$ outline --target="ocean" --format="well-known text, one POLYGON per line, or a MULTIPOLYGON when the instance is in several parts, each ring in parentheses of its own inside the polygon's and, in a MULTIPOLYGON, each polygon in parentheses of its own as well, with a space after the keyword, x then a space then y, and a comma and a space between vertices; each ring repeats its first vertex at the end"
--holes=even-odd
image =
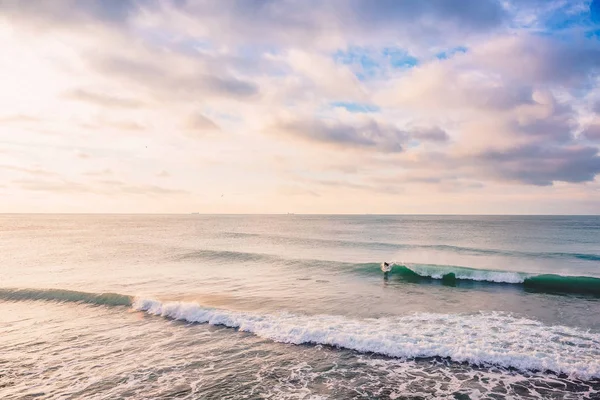
POLYGON ((373 215, 0 215, 0 399, 498 399, 600 399, 600 216, 395 216, 373 215), (380 263, 393 262, 392 270, 384 276, 380 263))

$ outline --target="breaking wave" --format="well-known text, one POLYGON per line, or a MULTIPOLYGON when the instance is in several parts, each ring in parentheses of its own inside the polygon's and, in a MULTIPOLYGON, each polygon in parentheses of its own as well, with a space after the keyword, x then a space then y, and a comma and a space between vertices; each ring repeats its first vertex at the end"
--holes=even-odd
MULTIPOLYGON (((389 273, 390 278, 400 278, 407 281, 416 283, 431 280, 451 285, 468 282, 507 284, 519 285, 530 291, 535 291, 545 293, 564 293, 600 296, 600 278, 585 276, 567 276, 552 274, 535 274, 522 272, 479 269, 465 267, 446 265, 407 263, 392 263, 393 267, 389 273)), ((360 271, 372 274, 381 274, 381 267, 379 263, 356 264, 344 262, 308 259, 290 259, 268 254, 245 252, 210 250, 199 250, 178 256, 180 260, 208 260, 227 262, 265 262, 290 267, 302 266, 304 268, 312 267, 316 268, 335 267, 348 270, 360 271)), ((593 261, 593 257, 587 259, 593 261)))
POLYGON ((264 314, 205 307, 197 303, 185 302, 167 302, 112 293, 92 293, 55 289, 0 289, 0 299, 7 301, 30 301, 37 300, 82 303, 107 306, 128 306, 139 311, 173 320, 223 326, 254 334, 280 343, 325 345, 367 353, 373 353, 401 359, 432 358, 446 358, 456 362, 465 362, 476 365, 491 366, 528 371, 550 372, 580 379, 591 379, 600 378, 600 334, 563 326, 549 326, 537 321, 497 312, 466 314, 444 314, 420 313, 397 317, 355 319, 339 315, 300 315, 288 313, 264 314))
POLYGON ((524 371, 549 371, 584 379, 600 377, 600 335, 562 326, 548 326, 536 321, 512 316, 504 313, 446 314, 421 313, 407 316, 358 320, 340 316, 323 315, 309 316, 285 313, 269 315, 241 312, 204 307, 196 303, 174 302, 162 302, 150 299, 136 299, 133 304, 134 309, 171 319, 195 323, 205 323, 233 328, 282 343, 327 345, 367 353, 374 353, 397 358, 428 358, 435 357, 448 358, 456 362, 467 362, 472 364, 513 368, 524 371))
MULTIPOLYGON (((418 264, 408 264, 404 265, 394 264, 390 273, 408 281, 417 282, 424 280, 438 280, 445 284, 455 284, 461 281, 468 281, 486 283, 497 283, 521 285, 528 290, 551 293, 562 293, 583 294, 600 296, 600 278, 584 276, 565 276, 553 274, 533 274, 518 272, 478 269, 454 266, 418 264)), ((373 264, 366 264, 366 268, 371 272, 377 272, 373 264)))

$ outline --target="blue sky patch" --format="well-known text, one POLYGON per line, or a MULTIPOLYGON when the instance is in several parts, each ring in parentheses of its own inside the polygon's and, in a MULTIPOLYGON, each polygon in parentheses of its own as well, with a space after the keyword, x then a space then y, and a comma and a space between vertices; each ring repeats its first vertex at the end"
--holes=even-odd
POLYGON ((406 51, 398 48, 387 47, 382 50, 382 55, 386 57, 390 66, 394 68, 411 68, 419 64, 418 59, 412 56, 406 51))
POLYGON ((466 47, 462 46, 459 46, 443 51, 436 54, 436 57, 441 60, 450 58, 454 55, 458 53, 465 53, 469 50, 466 47))
POLYGON ((354 113, 372 113, 380 111, 380 107, 371 104, 351 102, 335 102, 330 104, 332 105, 330 106, 344 108, 348 111, 354 113))
POLYGON ((394 69, 413 68, 419 64, 419 60, 401 48, 389 47, 385 47, 378 49, 373 49, 355 46, 352 46, 345 50, 339 50, 333 54, 333 60, 337 63, 354 67, 354 72, 358 79, 363 81, 384 75, 387 70, 394 69))
POLYGON ((573 5, 568 3, 562 7, 558 8, 548 15, 546 17, 544 23, 544 28, 551 32, 554 31, 559 31, 567 29, 590 26, 593 22, 595 15, 593 15, 594 11, 592 7, 588 9, 580 8, 573 11, 569 8, 573 5))
POLYGON ((591 38, 600 39, 600 29, 596 29, 585 32, 585 36, 587 38, 591 38))

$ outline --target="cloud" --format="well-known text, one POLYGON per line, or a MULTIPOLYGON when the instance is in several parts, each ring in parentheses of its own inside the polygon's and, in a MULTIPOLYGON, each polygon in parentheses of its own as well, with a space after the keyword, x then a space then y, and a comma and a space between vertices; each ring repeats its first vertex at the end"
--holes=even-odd
POLYGON ((39 122, 40 118, 28 115, 16 114, 18 115, 9 115, 1 117, 0 118, 0 122, 5 123, 32 123, 39 122))
POLYGON ((270 129, 274 132, 280 132, 298 138, 317 143, 331 144, 343 147, 388 152, 401 152, 403 143, 408 139, 405 132, 391 125, 379 123, 371 118, 355 124, 351 124, 338 121, 328 121, 315 119, 311 120, 297 120, 282 121, 270 129))
POLYGON ((197 132, 201 132, 220 131, 220 129, 216 123, 209 118, 199 113, 194 113, 193 115, 189 116, 187 120, 184 125, 186 129, 192 131, 197 132))
POLYGON ((401 107, 413 110, 426 109, 440 109, 446 111, 470 110, 475 109, 498 112, 513 109, 519 106, 533 104, 532 96, 534 90, 529 83, 512 80, 506 80, 502 75, 492 74, 478 65, 468 65, 455 59, 442 61, 436 60, 425 63, 389 80, 384 88, 374 93, 375 100, 389 107, 401 107))
POLYGON ((136 59, 112 55, 98 56, 90 62, 90 67, 103 76, 112 76, 142 90, 148 90, 158 97, 180 100, 188 100, 201 99, 207 96, 220 96, 230 98, 247 99, 257 95, 260 91, 256 84, 230 75, 223 71, 204 71, 202 59, 187 56, 180 54, 164 54, 172 57, 173 63, 167 64, 153 55, 141 52, 136 59))
POLYGON ((595 123, 586 127, 582 132, 582 136, 589 140, 593 141, 597 141, 600 142, 600 123, 595 123))
POLYGON ((438 127, 421 127, 419 128, 414 128, 411 132, 411 136, 417 140, 433 142, 445 142, 449 141, 450 137, 446 131, 438 127))
POLYGON ((0 165, 0 169, 8 170, 11 171, 20 172, 32 175, 41 176, 53 176, 57 174, 54 172, 38 168, 29 168, 17 166, 5 165, 0 165))
POLYGON ((426 33, 433 30, 438 33, 444 28, 452 27, 469 32, 478 31, 487 31, 499 26, 504 20, 506 16, 506 12, 499 1, 489 0, 469 0, 465 1, 455 0, 436 0, 425 2, 417 0, 400 1, 390 0, 374 1, 364 0, 352 0, 347 3, 352 11, 352 18, 357 21, 365 28, 376 26, 383 27, 390 30, 398 30, 400 25, 410 25, 414 29, 418 28, 426 33))
POLYGON ((321 196, 317 191, 307 189, 297 186, 285 184, 278 188, 278 192, 286 196, 303 196, 319 197, 321 196))
POLYGON ((348 41, 359 43, 372 43, 378 41, 428 44, 492 31, 501 27, 507 15, 501 3, 496 0, 435 0, 424 3, 417 0, 396 1, 392 0, 375 1, 361 0, 320 2, 316 0, 296 0, 282 1, 262 0, 252 1, 237 0, 225 2, 203 1, 194 2, 188 1, 161 2, 161 8, 146 7, 143 22, 148 26, 166 31, 175 31, 177 27, 193 33, 195 37, 212 37, 216 31, 220 41, 228 44, 239 43, 270 46, 274 44, 293 47, 316 46, 323 48, 340 47, 348 41))
MULTIPOLYGON (((600 47, 596 41, 581 39, 565 42, 550 38, 522 34, 498 37, 483 42, 449 59, 429 61, 393 78, 387 87, 376 94, 376 99, 389 107, 409 109, 422 120, 427 119, 452 127, 451 144, 441 153, 408 149, 398 164, 413 171, 448 170, 459 176, 491 182, 516 182, 526 185, 544 186, 559 182, 579 183, 593 181, 600 172, 598 168, 598 149, 580 143, 576 134, 579 116, 577 98, 593 92, 600 62, 600 47)), ((582 133, 582 137, 595 137, 592 127, 582 133)), ((413 132, 412 137, 419 137, 413 132)))
POLYGON ((393 180, 374 179, 373 182, 366 183, 362 181, 345 178, 334 178, 328 179, 313 177, 308 177, 300 174, 293 173, 289 175, 290 180, 298 184, 303 184, 307 187, 312 187, 316 190, 314 194, 318 195, 325 190, 330 190, 359 191, 371 193, 398 194, 403 193, 404 189, 393 180))
POLYGON ((600 67, 600 43, 596 40, 574 37, 569 40, 558 40, 548 37, 524 34, 499 37, 474 48, 460 59, 468 63, 474 63, 489 72, 498 73, 507 78, 534 83, 546 84, 550 83, 561 85, 565 87, 576 86, 586 83, 591 76, 597 73, 600 67))
POLYGON ((32 191, 51 192, 60 194, 93 192, 89 186, 85 184, 63 180, 59 181, 50 181, 28 180, 14 180, 10 183, 20 186, 22 189, 32 191))
POLYGON ((135 0, 91 0, 83 2, 75 0, 33 0, 24 2, 19 0, 5 0, 0 3, 0 12, 12 18, 16 18, 28 21, 32 21, 43 26, 47 26, 54 27, 62 25, 81 25, 87 23, 99 21, 103 23, 114 25, 119 25, 125 22, 128 18, 136 9, 135 0))
POLYGON ((542 186, 552 185, 556 181, 577 183, 594 181, 596 175, 600 173, 600 158, 597 148, 591 147, 576 146, 560 148, 543 148, 536 146, 526 146, 503 151, 488 151, 479 155, 478 158, 482 165, 490 173, 503 179, 514 180, 525 183, 542 186))
POLYGON ((118 129, 124 130, 135 131, 140 131, 145 129, 146 128, 142 125, 136 122, 130 121, 122 121, 118 122, 114 122, 109 125, 109 126, 114 127, 118 129))
POLYGON ((502 112, 541 103, 536 98, 536 93, 581 90, 592 90, 595 78, 600 72, 600 42, 596 40, 576 38, 569 40, 560 40, 523 33, 518 35, 503 35, 473 45, 467 52, 459 54, 447 60, 431 60, 389 79, 385 88, 375 93, 376 100, 391 107, 407 107, 413 109, 420 109, 433 107, 448 110, 475 110, 502 112))
POLYGON ((97 171, 91 171, 84 173, 84 175, 94 177, 102 177, 111 176, 114 174, 112 170, 107 168, 106 169, 97 171))
POLYGON ((573 137, 573 132, 577 125, 574 119, 573 111, 567 107, 561 110, 552 110, 547 113, 548 115, 539 116, 533 115, 525 115, 517 113, 514 117, 509 119, 508 124, 509 130, 519 137, 530 142, 538 141, 547 143, 551 141, 555 143, 569 143, 573 137))
POLYGON ((395 184, 379 185, 368 184, 362 183, 358 183, 350 182, 342 180, 314 180, 310 183, 325 187, 334 188, 338 188, 364 191, 372 193, 399 194, 404 192, 404 189, 395 184))
MULTIPOLYGON (((537 128, 546 127, 546 123, 539 123, 532 132, 513 132, 512 141, 506 141, 501 145, 490 144, 486 145, 470 146, 468 142, 453 145, 442 152, 415 151, 407 153, 404 158, 396 161, 397 165, 406 168, 411 176, 435 177, 440 179, 440 183, 459 178, 491 183, 512 182, 524 185, 549 186, 557 182, 580 183, 593 181, 600 172, 600 155, 597 147, 583 145, 574 137, 569 137, 570 131, 560 135, 553 132, 537 128)), ((561 128, 555 132, 563 132, 561 128)))
POLYGON ((112 121, 101 118, 97 118, 96 120, 90 123, 85 123, 80 126, 90 129, 99 130, 104 130, 108 128, 115 129, 123 131, 142 131, 146 129, 146 127, 134 121, 125 121, 127 120, 119 121, 112 121))
POLYGON ((420 142, 443 143, 450 141, 450 137, 444 129, 436 126, 420 126, 408 127, 401 129, 394 125, 364 116, 360 116, 356 118, 340 119, 329 118, 319 119, 300 118, 283 120, 278 121, 268 129, 272 133, 282 133, 288 136, 308 141, 317 144, 332 145, 385 153, 400 153, 411 140, 416 140, 420 142))
POLYGON ((172 189, 150 184, 134 185, 122 181, 112 180, 101 180, 96 182, 101 186, 101 191, 107 194, 113 192, 140 195, 164 195, 168 194, 170 195, 185 194, 190 193, 186 190, 172 189))
POLYGON ((434 191, 441 192, 470 192, 482 189, 486 186, 476 179, 466 179, 456 175, 453 171, 410 171, 389 177, 375 177, 371 178, 372 182, 378 185, 382 185, 385 187, 394 187, 405 188, 409 186, 413 188, 427 188, 434 191))
POLYGON ((98 93, 88 91, 80 89, 68 92, 64 94, 65 98, 89 103, 99 106, 113 108, 136 108, 141 107, 144 103, 133 99, 129 99, 98 93))
POLYGON ((103 180, 95 181, 94 184, 75 182, 64 179, 51 181, 25 180, 13 180, 12 183, 19 186, 23 189, 31 191, 51 192, 59 194, 64 193, 82 194, 87 193, 98 194, 108 196, 113 196, 119 194, 146 195, 177 195, 190 193, 188 191, 177 189, 164 188, 160 186, 143 184, 135 185, 116 180, 103 180))

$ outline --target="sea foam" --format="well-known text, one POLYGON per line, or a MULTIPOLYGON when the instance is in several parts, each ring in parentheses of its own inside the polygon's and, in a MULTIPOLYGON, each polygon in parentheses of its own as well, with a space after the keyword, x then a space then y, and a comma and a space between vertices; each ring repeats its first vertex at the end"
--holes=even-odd
POLYGON ((278 314, 259 314, 204 307, 196 303, 176 302, 162 302, 150 299, 136 299, 133 304, 134 309, 167 318, 195 323, 206 323, 234 328, 282 343, 301 344, 319 344, 400 358, 420 358, 439 357, 473 364, 517 369, 523 371, 549 371, 581 379, 600 378, 600 334, 562 326, 548 326, 536 321, 495 312, 471 314, 442 314, 422 313, 399 317, 364 319, 354 319, 342 316, 278 314))
POLYGON ((523 273, 506 271, 484 270, 460 267, 452 267, 431 265, 419 264, 408 264, 404 266, 421 276, 437 279, 442 279, 449 273, 453 273, 456 279, 479 281, 484 281, 498 283, 523 283, 528 276, 529 275, 523 273))

